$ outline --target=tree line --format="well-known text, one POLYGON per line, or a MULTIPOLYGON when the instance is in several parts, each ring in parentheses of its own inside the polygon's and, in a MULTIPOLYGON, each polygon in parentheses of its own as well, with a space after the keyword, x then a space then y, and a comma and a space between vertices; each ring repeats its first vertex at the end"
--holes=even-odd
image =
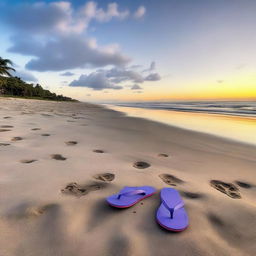
POLYGON ((62 95, 58 95, 42 88, 42 86, 38 84, 35 85, 27 83, 22 80, 18 77, 15 77, 11 75, 10 71, 16 72, 15 71, 15 69, 11 67, 13 65, 11 61, 7 59, 4 59, 0 57, 0 96, 12 96, 28 98, 33 98, 49 100, 64 101, 77 101, 69 97, 66 97, 62 95))

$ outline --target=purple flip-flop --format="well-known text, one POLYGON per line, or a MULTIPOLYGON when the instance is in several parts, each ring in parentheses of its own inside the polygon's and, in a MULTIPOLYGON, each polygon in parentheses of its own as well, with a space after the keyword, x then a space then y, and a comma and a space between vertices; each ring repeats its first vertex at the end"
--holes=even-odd
POLYGON ((128 187, 126 186, 117 194, 112 195, 106 198, 107 201, 111 206, 119 208, 127 208, 132 206, 142 200, 152 195, 156 192, 156 189, 150 186, 132 187, 128 187))
POLYGON ((171 231, 178 232, 185 230, 188 226, 188 216, 186 212, 184 207, 184 203, 178 191, 172 188, 163 188, 161 191, 161 198, 162 202, 156 213, 156 219, 159 225, 166 229, 171 231))

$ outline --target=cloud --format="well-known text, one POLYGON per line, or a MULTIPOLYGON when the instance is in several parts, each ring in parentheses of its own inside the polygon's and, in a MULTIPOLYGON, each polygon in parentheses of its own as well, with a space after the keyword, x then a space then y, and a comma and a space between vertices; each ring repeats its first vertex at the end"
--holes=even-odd
POLYGON ((95 39, 84 39, 80 36, 60 36, 54 40, 50 40, 43 44, 41 42, 28 38, 23 38, 14 40, 14 45, 8 50, 11 52, 25 54, 23 55, 35 56, 26 65, 27 69, 39 71, 58 71, 76 68, 81 68, 102 67, 108 65, 121 66, 130 62, 130 58, 121 53, 117 45, 111 45, 102 47, 98 46, 95 39))
POLYGON ((150 70, 151 71, 155 70, 156 66, 156 64, 154 60, 152 63, 151 61, 150 70))
POLYGON ((155 61, 152 61, 148 69, 146 69, 142 72, 151 72, 155 70, 156 69, 156 65, 155 61))
POLYGON ((69 86, 78 87, 87 87, 91 88, 95 90, 112 89, 122 89, 125 83, 131 82, 135 83, 131 89, 136 90, 143 89, 137 84, 141 84, 147 81, 151 82, 153 81, 157 81, 161 79, 160 75, 157 73, 151 73, 146 76, 143 75, 143 71, 135 70, 128 67, 123 67, 121 68, 99 69, 93 72, 88 75, 81 75, 79 79, 71 82, 69 86))
POLYGON ((72 2, 64 1, 57 2, 50 2, 52 3, 39 2, 32 4, 23 3, 23 4, 14 5, 8 9, 8 15, 6 19, 9 25, 13 26, 14 28, 23 32, 32 32, 36 34, 49 33, 53 32, 58 33, 80 33, 84 32, 92 21, 107 22, 115 18, 121 20, 128 18, 130 14, 129 10, 120 11, 117 3, 112 3, 108 4, 106 10, 98 7, 96 2, 90 1, 79 8, 74 9, 71 3, 72 2))
POLYGON ((59 74, 62 76, 73 76, 75 74, 73 73, 68 71, 63 73, 59 74))
POLYGON ((216 82, 220 84, 224 82, 224 80, 217 80, 216 82))
POLYGON ((151 73, 153 74, 149 74, 149 75, 145 77, 145 81, 157 81, 161 80, 161 78, 159 74, 157 73, 151 73))
POLYGON ((115 85, 109 81, 104 72, 96 72, 92 72, 92 73, 88 75, 81 75, 79 79, 77 80, 72 81, 70 84, 71 87, 86 87, 91 88, 95 90, 112 89, 118 90, 124 88, 121 86, 115 85))
MULTIPOLYGON (((90 1, 79 7, 74 7, 69 1, 49 2, 39 2, 31 4, 23 3, 5 6, 4 14, 4 22, 6 22, 13 34, 11 38, 12 45, 8 50, 11 52, 33 57, 26 65, 27 69, 39 71, 59 71, 76 68, 82 68, 103 67, 109 65, 120 67, 128 64, 131 59, 122 52, 117 44, 99 46, 95 38, 89 38, 85 33, 91 22, 105 23, 114 19, 121 20, 131 17, 129 9, 120 9, 117 3, 109 3, 106 8, 99 8, 96 2, 90 1)), ((141 5, 136 12, 136 17, 139 17, 145 11, 141 5)))
POLYGON ((113 68, 111 69, 104 72, 106 72, 106 76, 113 82, 118 83, 126 81, 131 81, 137 83, 142 83, 144 80, 142 74, 137 71, 127 69, 123 68, 113 68))
POLYGON ((138 19, 143 17, 144 16, 146 12, 146 8, 144 6, 140 6, 136 11, 134 14, 134 18, 138 19))
POLYGON ((142 67, 141 65, 135 64, 137 65, 132 65, 128 68, 133 69, 138 69, 142 67))
POLYGON ((139 85, 135 84, 131 87, 131 90, 141 90, 142 89, 139 85))
POLYGON ((35 82, 39 80, 32 74, 23 70, 16 70, 16 72, 11 72, 12 75, 16 77, 18 77, 27 82, 35 82))
POLYGON ((71 21, 71 12, 72 14, 71 6, 69 2, 55 2, 47 4, 43 2, 39 2, 32 4, 23 4, 15 5, 11 7, 7 10, 8 15, 6 18, 8 24, 12 26, 17 30, 24 32, 30 32, 38 34, 41 33, 47 33, 50 31, 56 31, 60 29, 62 24, 66 23, 67 21, 71 21))
MULTIPOLYGON (((157 81, 161 79, 160 75, 157 73, 150 73, 149 75, 145 76, 143 74, 144 71, 135 70, 132 68, 121 67, 119 68, 116 67, 108 70, 101 69, 103 70, 98 70, 98 72, 103 72, 107 78, 109 78, 110 81, 114 83, 131 82, 138 83, 142 83, 145 81, 157 81)), ((153 65, 154 66, 155 66, 155 62, 153 65)), ((151 67, 152 65, 152 64, 150 65, 151 67)))
POLYGON ((130 13, 129 10, 120 11, 119 12, 117 3, 112 3, 108 4, 107 10, 105 12, 104 10, 100 8, 99 10, 97 7, 97 3, 93 2, 88 2, 84 7, 82 11, 86 18, 87 17, 91 19, 94 19, 100 22, 107 22, 111 20, 113 18, 117 18, 121 20, 122 20, 128 17, 130 13))

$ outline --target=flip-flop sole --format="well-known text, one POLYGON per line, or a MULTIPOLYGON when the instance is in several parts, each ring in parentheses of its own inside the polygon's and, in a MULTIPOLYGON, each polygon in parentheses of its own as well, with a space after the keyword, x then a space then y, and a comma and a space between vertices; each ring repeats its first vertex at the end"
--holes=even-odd
POLYGON ((146 198, 151 196, 156 193, 156 191, 143 197, 137 200, 133 203, 129 205, 122 206, 111 204, 111 203, 107 201, 110 206, 117 208, 122 208, 122 209, 124 208, 128 208, 136 204, 146 198))
POLYGON ((157 220, 159 219, 156 219, 157 223, 163 228, 169 231, 175 232, 179 233, 177 232, 181 232, 187 229, 188 227, 187 225, 185 228, 181 229, 172 229, 162 224, 157 220))

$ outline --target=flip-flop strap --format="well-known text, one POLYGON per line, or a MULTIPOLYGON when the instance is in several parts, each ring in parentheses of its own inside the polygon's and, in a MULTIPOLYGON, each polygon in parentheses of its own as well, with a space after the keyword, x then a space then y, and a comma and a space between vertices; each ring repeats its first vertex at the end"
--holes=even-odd
POLYGON ((133 190, 131 191, 118 194, 117 199, 120 199, 122 195, 123 196, 127 196, 130 197, 128 196, 140 195, 144 195, 147 193, 143 190, 133 190))
POLYGON ((182 201, 179 203, 173 208, 169 207, 167 203, 166 204, 165 200, 162 200, 163 205, 170 211, 170 218, 173 219, 174 212, 179 209, 183 207, 184 207, 184 202, 182 201))

